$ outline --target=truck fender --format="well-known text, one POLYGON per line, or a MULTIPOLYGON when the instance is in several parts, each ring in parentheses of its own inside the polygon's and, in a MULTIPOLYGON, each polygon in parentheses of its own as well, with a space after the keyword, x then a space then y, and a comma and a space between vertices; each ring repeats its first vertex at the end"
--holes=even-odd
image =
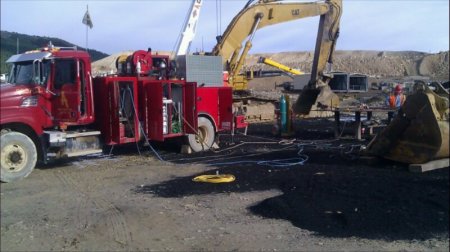
POLYGON ((217 128, 218 130, 217 124, 213 117, 207 113, 203 112, 199 112, 198 114, 198 118, 203 117, 211 121, 212 124, 214 128, 215 133, 216 132, 218 131, 217 128))

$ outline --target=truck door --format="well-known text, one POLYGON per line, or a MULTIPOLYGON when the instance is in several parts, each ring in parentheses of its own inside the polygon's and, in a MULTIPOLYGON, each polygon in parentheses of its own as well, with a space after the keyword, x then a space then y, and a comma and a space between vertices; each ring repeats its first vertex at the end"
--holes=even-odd
POLYGON ((56 122, 77 122, 80 117, 80 107, 81 103, 80 90, 81 88, 80 83, 80 79, 78 75, 78 65, 76 59, 55 59, 53 66, 54 71, 53 76, 53 82, 52 90, 55 94, 52 101, 52 114, 56 122))
POLYGON ((227 130, 231 130, 232 128, 233 115, 232 108, 233 101, 232 98, 232 89, 230 88, 220 88, 219 91, 218 95, 219 101, 219 119, 218 126, 220 129, 227 130))
POLYGON ((150 139, 157 141, 164 141, 163 128, 163 83, 159 81, 150 81, 148 82, 144 82, 144 103, 146 107, 145 110, 146 119, 145 128, 150 139))

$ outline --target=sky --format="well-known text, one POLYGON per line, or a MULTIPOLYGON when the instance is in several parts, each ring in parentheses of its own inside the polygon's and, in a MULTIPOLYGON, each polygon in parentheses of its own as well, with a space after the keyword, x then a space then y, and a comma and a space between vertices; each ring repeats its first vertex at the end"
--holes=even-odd
MULTIPOLYGON (((1 0, 1 30, 41 36, 57 37, 82 47, 86 47, 86 33, 88 37, 88 47, 110 54, 131 50, 145 50, 150 47, 158 51, 170 51, 174 49, 192 0, 75 0, 1 0), (88 30, 82 22, 87 6, 93 23, 93 28, 88 30)), ((432 53, 449 50, 449 0, 344 0, 340 36, 337 43, 336 50, 375 50, 398 51, 418 51, 432 53)), ((250 53, 301 51, 314 51, 319 17, 311 17, 260 29, 256 33, 250 53)), ((202 51, 211 51, 216 42, 215 36, 223 33, 231 20, 246 4, 247 0, 203 0, 196 36, 191 46, 191 52, 202 51)))

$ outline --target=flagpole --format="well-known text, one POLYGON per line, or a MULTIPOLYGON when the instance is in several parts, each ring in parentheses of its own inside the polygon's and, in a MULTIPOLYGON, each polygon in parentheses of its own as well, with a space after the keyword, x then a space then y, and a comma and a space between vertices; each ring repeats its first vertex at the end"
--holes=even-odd
MULTIPOLYGON (((88 52, 88 25, 86 25, 86 52, 88 52)), ((87 6, 87 12, 88 10, 88 4, 87 6)))
POLYGON ((86 25, 86 45, 85 49, 87 53, 88 51, 88 28, 92 28, 93 26, 92 21, 90 17, 88 9, 88 5, 87 4, 87 9, 82 21, 82 23, 86 25))

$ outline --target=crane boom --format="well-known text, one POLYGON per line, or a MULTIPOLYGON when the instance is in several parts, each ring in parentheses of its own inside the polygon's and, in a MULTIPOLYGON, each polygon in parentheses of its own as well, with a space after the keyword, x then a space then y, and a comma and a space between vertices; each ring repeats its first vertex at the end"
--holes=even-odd
POLYGON ((193 0, 191 6, 189 13, 189 15, 185 22, 183 32, 181 33, 181 37, 177 45, 176 50, 176 56, 185 55, 189 52, 190 46, 195 36, 197 27, 197 23, 199 18, 200 12, 203 2, 203 0, 193 0))

